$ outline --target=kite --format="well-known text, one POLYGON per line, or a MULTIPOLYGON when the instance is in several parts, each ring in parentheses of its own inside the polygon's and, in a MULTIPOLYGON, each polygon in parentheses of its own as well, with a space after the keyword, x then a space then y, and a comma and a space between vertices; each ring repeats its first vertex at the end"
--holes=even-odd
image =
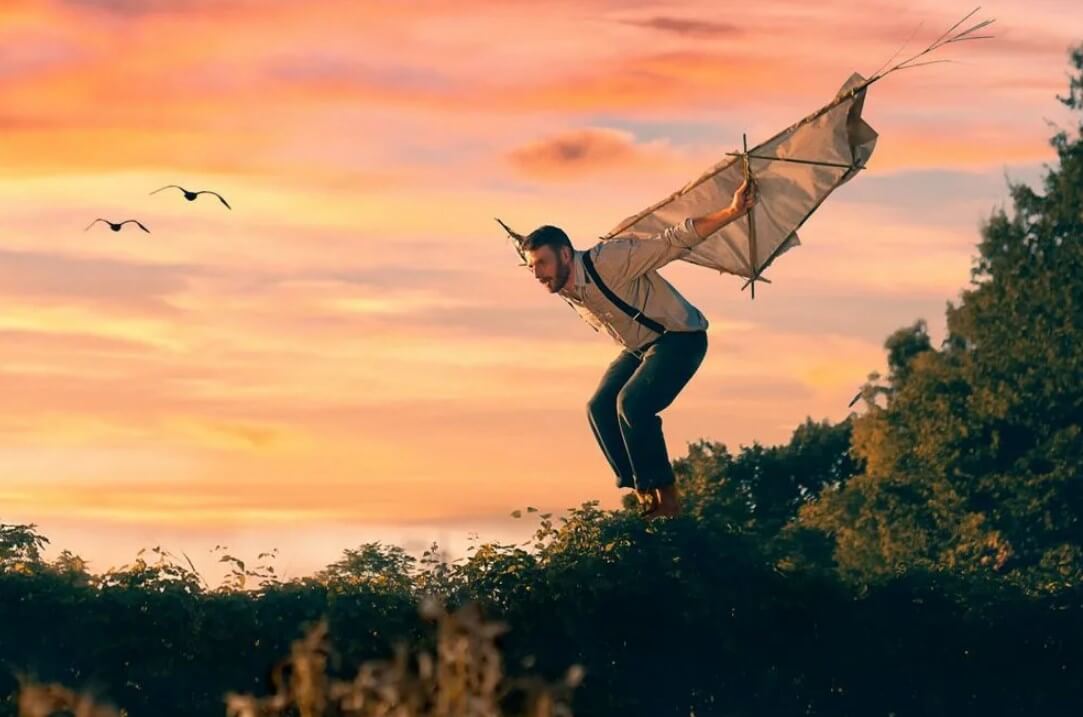
MULTIPOLYGON (((727 224, 684 253, 679 259, 746 279, 741 290, 751 287, 750 296, 755 299, 755 282, 771 283, 763 273, 779 256, 800 244, 797 231, 831 193, 866 167, 879 135, 861 116, 868 87, 892 72, 950 60, 914 62, 926 54, 950 43, 993 37, 973 34, 995 21, 986 19, 961 32, 955 30, 980 9, 980 5, 941 35, 923 51, 867 78, 855 72, 847 79, 829 103, 770 138, 749 148, 745 137, 742 152, 728 152, 723 159, 678 190, 648 208, 624 220, 599 239, 603 242, 619 238, 649 238, 689 217, 706 214, 728 204, 735 191, 747 177, 756 187, 758 202, 742 219, 727 224)), ((496 219, 513 240, 525 265, 525 259, 519 245, 524 237, 496 219)), ((883 66, 899 54, 901 47, 883 66)))

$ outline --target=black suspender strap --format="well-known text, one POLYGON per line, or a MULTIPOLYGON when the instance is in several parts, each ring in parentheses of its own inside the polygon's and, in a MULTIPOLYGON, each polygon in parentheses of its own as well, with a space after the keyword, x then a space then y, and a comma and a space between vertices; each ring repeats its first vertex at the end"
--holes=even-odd
POLYGON ((638 310, 629 305, 607 287, 597 272, 590 257, 589 250, 583 252, 582 257, 584 265, 588 274, 606 298, 635 321, 656 333, 664 334, 668 331, 663 325, 645 316, 638 310))

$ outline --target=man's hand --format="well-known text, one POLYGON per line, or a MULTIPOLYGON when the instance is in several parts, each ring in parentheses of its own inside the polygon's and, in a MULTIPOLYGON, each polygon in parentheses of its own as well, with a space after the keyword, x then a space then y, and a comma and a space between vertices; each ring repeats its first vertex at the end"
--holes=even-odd
POLYGON ((693 226, 701 241, 731 222, 747 213, 756 202, 756 196, 755 183, 750 184, 746 179, 735 193, 730 206, 726 208, 704 216, 693 219, 693 226))
POLYGON ((755 184, 749 182, 746 178, 736 191, 731 202, 730 209, 734 212, 735 216, 741 216, 749 212, 756 201, 756 191, 755 184))

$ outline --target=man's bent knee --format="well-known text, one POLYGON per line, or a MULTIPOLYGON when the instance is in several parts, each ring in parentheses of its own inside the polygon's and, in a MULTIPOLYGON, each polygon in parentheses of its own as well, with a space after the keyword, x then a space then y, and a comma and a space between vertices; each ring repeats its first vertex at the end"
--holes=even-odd
POLYGON ((587 414, 589 419, 596 421, 607 415, 613 415, 616 411, 616 402, 612 394, 597 393, 587 401, 587 414))
POLYGON ((650 417, 654 414, 640 392, 623 390, 617 396, 616 404, 617 414, 622 421, 631 425, 650 417))

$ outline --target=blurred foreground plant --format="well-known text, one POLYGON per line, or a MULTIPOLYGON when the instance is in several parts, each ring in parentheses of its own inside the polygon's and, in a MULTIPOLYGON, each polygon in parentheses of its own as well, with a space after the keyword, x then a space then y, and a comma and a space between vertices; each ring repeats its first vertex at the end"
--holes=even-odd
MULTIPOLYGON (((227 717, 269 717, 288 714, 309 717, 497 717, 512 715, 523 717, 571 717, 570 694, 583 678, 583 668, 573 665, 560 683, 550 683, 538 677, 507 677, 496 638, 508 629, 503 623, 486 621, 477 606, 471 603, 450 614, 435 599, 422 603, 421 616, 437 623, 435 653, 398 644, 391 659, 365 661, 351 680, 337 680, 327 670, 338 666, 339 658, 331 646, 326 617, 313 626, 304 637, 293 642, 289 654, 271 669, 272 695, 261 697, 230 692, 225 697, 227 717)), ((97 702, 90 694, 76 692, 57 684, 42 685, 20 676, 19 717, 123 717, 127 713, 97 702)))

